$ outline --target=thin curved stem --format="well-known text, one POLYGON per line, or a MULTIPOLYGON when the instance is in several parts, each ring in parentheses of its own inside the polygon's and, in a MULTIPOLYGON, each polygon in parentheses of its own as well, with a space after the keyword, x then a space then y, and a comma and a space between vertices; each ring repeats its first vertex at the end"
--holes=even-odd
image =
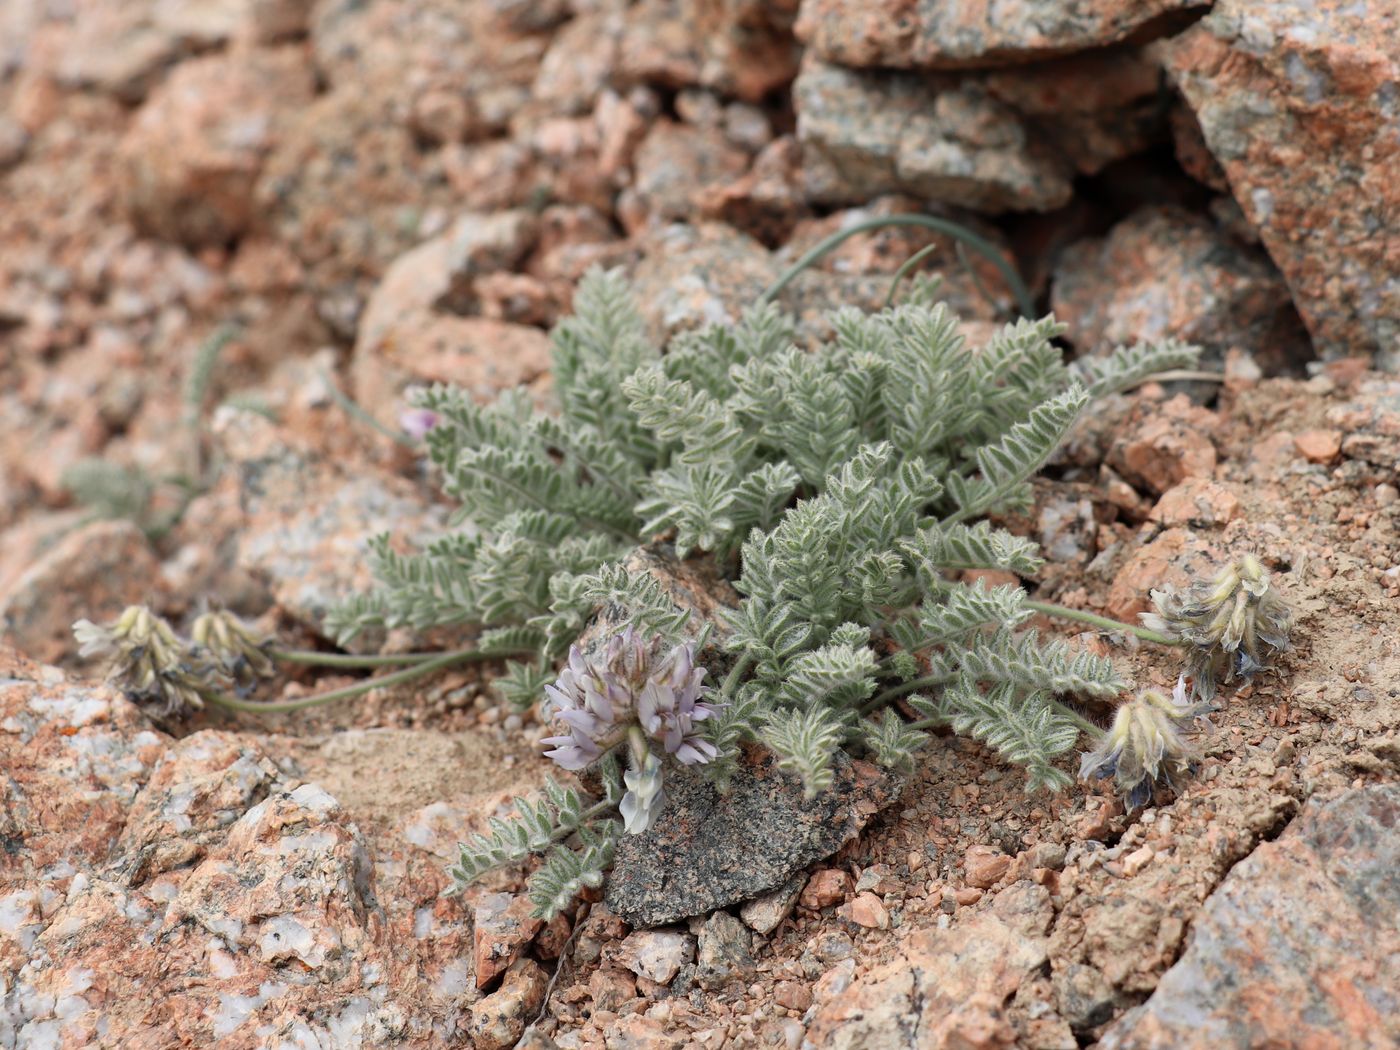
POLYGON ((244 700, 219 693, 211 692, 202 694, 203 698, 213 705, 232 710, 259 713, 278 713, 299 710, 357 697, 376 689, 402 684, 456 665, 504 658, 512 653, 507 651, 485 650, 459 650, 446 653, 396 672, 368 679, 353 685, 292 700, 267 702, 244 700))
POLYGON ((440 652, 411 652, 398 654, 364 655, 322 652, 314 650, 294 650, 272 649, 268 653, 272 658, 290 664, 350 669, 364 669, 380 667, 394 667, 424 663, 444 655, 440 652))
POLYGON ((1018 310, 1026 317, 1033 317, 1036 313, 1034 298, 1015 268, 992 243, 961 224, 932 216, 913 214, 901 214, 868 219, 829 235, 802 256, 779 277, 759 298, 760 303, 770 301, 783 291, 797 276, 846 240, 861 233, 887 227, 907 226, 927 228, 960 240, 981 254, 996 266, 1016 300, 1018 310))
POLYGON ((927 687, 945 684, 953 679, 953 675, 945 673, 920 677, 885 690, 863 704, 858 712, 862 715, 869 714, 887 705, 895 699, 927 687))
POLYGON ((893 305, 895 294, 901 281, 940 246, 936 242, 921 249, 912 255, 902 263, 891 279, 883 306, 887 309, 893 305))
POLYGON ((420 445, 406 435, 395 431, 383 424, 361 406, 339 389, 332 377, 323 370, 318 370, 318 374, 327 387, 333 399, 342 410, 353 419, 367 426, 406 448, 418 450, 420 445))
POLYGON ((1110 631, 1130 633, 1144 640, 1164 645, 1175 646, 1182 644, 1180 640, 1169 635, 1139 626, 1056 604, 1027 599, 1024 603, 1026 607, 1047 615, 1091 625, 1110 631))
POLYGON ((727 699, 732 698, 739 685, 740 680, 753 664, 755 660, 751 654, 745 653, 738 661, 726 676, 720 688, 721 695, 727 699))

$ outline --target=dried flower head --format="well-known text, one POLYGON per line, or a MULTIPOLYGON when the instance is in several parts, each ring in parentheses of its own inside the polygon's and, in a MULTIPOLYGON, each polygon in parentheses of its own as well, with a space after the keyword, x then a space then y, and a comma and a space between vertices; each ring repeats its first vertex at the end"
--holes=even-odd
POLYGON ((272 643, 271 638, 262 635, 227 610, 205 612, 195 619, 191 632, 193 641, 210 655, 220 670, 233 681, 240 695, 246 695, 259 679, 271 677, 275 674, 275 666, 268 652, 272 643))
POLYGON ((185 715, 192 709, 203 708, 202 691, 211 687, 212 666, 194 657, 166 621, 143 606, 130 606, 110 625, 99 625, 85 619, 75 622, 73 631, 83 657, 103 655, 110 659, 106 677, 155 718, 162 720, 185 715))
POLYGON ((1146 690, 1117 710, 1112 726, 1102 736, 1095 748, 1081 757, 1080 777, 1114 778, 1130 809, 1142 805, 1150 799, 1155 783, 1165 783, 1175 787, 1191 768, 1192 753, 1183 736, 1190 724, 1204 709, 1204 705, 1194 704, 1188 699, 1187 684, 1183 675, 1170 698, 1156 690, 1146 690))
POLYGON ((544 715, 561 724, 567 732, 541 741, 553 749, 546 754, 566 769, 576 770, 584 768, 625 737, 634 724, 684 764, 704 763, 716 756, 715 748, 699 735, 696 725, 715 713, 714 705, 700 698, 705 669, 695 666, 692 644, 680 644, 663 654, 664 641, 658 636, 647 640, 631 626, 610 639, 600 662, 589 661, 575 646, 570 651, 567 663, 555 684, 545 687, 544 715))
POLYGON ((1153 591, 1151 595, 1156 612, 1141 615, 1144 625, 1185 642, 1190 652, 1188 668, 1194 696, 1207 702, 1214 697, 1219 683, 1229 683, 1237 676, 1246 678, 1266 667, 1271 658, 1287 649, 1293 616, 1257 558, 1250 554, 1220 572, 1209 584, 1197 584, 1187 593, 1174 588, 1153 591))

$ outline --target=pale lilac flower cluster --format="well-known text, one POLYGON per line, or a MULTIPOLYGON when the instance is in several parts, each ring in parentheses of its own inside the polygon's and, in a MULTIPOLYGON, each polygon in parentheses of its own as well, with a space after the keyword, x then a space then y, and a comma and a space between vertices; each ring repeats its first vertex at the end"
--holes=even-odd
POLYGON ((1185 676, 1179 679, 1171 698, 1156 690, 1144 690, 1137 698, 1118 708, 1112 727, 1101 735, 1097 747, 1082 756, 1080 777, 1114 778, 1129 807, 1135 808, 1148 802, 1157 783, 1177 786, 1191 768, 1193 755, 1184 735, 1189 726, 1207 707, 1190 701, 1185 676))
POLYGON ((600 758, 608 749, 627 741, 633 768, 624 777, 628 790, 621 807, 627 831, 637 833, 648 828, 665 800, 661 790, 661 764, 647 742, 654 742, 684 765, 705 764, 717 756, 716 748, 700 734, 699 724, 716 713, 714 704, 701 698, 705 669, 695 665, 693 643, 683 643, 665 652, 661 637, 646 638, 630 626, 610 639, 601 657, 590 660, 576 647, 571 648, 566 666, 555 683, 547 687, 543 713, 565 731, 540 742, 550 749, 545 754, 566 770, 581 770, 600 758))

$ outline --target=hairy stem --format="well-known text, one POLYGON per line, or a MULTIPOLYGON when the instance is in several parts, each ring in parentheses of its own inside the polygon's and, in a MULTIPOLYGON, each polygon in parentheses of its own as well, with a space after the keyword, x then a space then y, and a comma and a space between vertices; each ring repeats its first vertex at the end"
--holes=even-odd
POLYGON ((1015 268, 993 244, 966 227, 951 221, 931 216, 915 214, 901 214, 865 220, 830 235, 807 252, 782 274, 759 298, 758 303, 770 302, 800 274, 846 240, 861 233, 886 227, 907 226, 927 228, 962 241, 989 260, 1000 272, 1016 300, 1018 310, 1026 317, 1033 317, 1036 313, 1034 298, 1015 268))
POLYGON ((473 649, 448 652, 396 672, 368 679, 350 686, 287 701, 264 702, 244 700, 213 691, 201 694, 208 703, 231 710, 264 713, 276 713, 293 711, 357 697, 376 689, 405 683, 449 667, 467 663, 498 659, 511 654, 497 651, 473 649))
POLYGON ((922 688, 946 684, 953 679, 953 675, 945 673, 921 677, 892 687, 883 691, 864 703, 859 710, 860 715, 866 715, 880 709, 899 697, 915 692, 922 688))
POLYGON ((1110 631, 1125 632, 1147 641, 1170 646, 1177 646, 1181 644, 1180 640, 1169 635, 1139 626, 1056 604, 1027 599, 1023 604, 1027 607, 1047 615, 1091 625, 1110 631))
POLYGON ((1071 721, 1082 731, 1092 737, 1099 737, 1103 732, 1103 728, 1087 718, 1057 699, 1051 698, 1050 703, 1063 715, 1071 721))
POLYGON ((739 658, 734 666, 726 676, 720 688, 721 695, 728 700, 733 697, 744 674, 748 671, 755 661, 751 654, 746 653, 739 658))

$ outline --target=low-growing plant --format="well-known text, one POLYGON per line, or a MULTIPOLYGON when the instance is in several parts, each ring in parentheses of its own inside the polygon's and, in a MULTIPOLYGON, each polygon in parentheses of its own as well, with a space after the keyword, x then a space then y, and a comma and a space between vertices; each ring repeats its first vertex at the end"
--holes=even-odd
MULTIPOLYGON (((417 553, 401 554, 386 533, 370 549, 380 587, 338 608, 329 622, 342 645, 370 628, 482 626, 477 645, 450 653, 339 659, 341 666, 404 663, 401 671, 332 693, 269 705, 229 697, 189 668, 206 667, 241 682, 266 670, 256 653, 316 664, 316 654, 279 651, 220 620, 169 665, 180 687, 227 707, 287 710, 398 683, 462 661, 521 654, 494 683, 504 698, 523 708, 539 701, 557 733, 544 743, 562 768, 595 770, 592 793, 556 785, 463 846, 453 873, 460 887, 494 866, 546 855, 530 886, 538 915, 551 916, 604 877, 620 834, 644 832, 664 817, 666 773, 680 763, 702 769, 724 788, 746 743, 762 744, 811 796, 831 785, 839 751, 860 752, 891 768, 908 769, 933 730, 946 728, 977 739, 1026 772, 1028 789, 1061 789, 1072 781, 1062 759, 1086 733, 1096 746, 1084 769, 1117 778, 1135 798, 1186 768, 1179 730, 1192 713, 1152 693, 1106 732, 1066 702, 1067 697, 1115 698, 1128 684, 1108 659, 1041 636, 1026 623, 1038 611, 1193 649, 1193 668, 1220 668, 1206 649, 1221 637, 1249 655, 1225 665, 1245 675, 1262 663, 1255 636, 1275 649, 1288 628, 1272 603, 1259 632, 1248 610, 1273 600, 1257 562, 1246 564, 1214 605, 1159 599, 1157 631, 1034 601, 1021 586, 968 580, 979 569, 1032 577, 1043 564, 1036 544, 987 520, 1030 506, 1030 483, 1092 400, 1196 361, 1197 350, 1175 342, 1127 348, 1067 365, 1054 341, 1063 329, 1051 318, 1010 323, 974 352, 932 282, 918 282, 904 303, 872 313, 842 307, 829 315, 831 337, 807 349, 794 344, 794 323, 765 297, 738 320, 676 335, 663 350, 651 344, 622 275, 593 271, 576 290, 574 315, 554 330, 554 411, 540 411, 523 392, 508 392, 486 405, 447 385, 417 391, 412 419, 448 495, 460 503, 453 530, 417 553), (622 566, 638 545, 668 541, 679 558, 709 558, 741 596, 712 632, 699 632, 656 579, 622 566), (626 629, 583 652, 574 644, 600 606, 625 614, 626 629), (724 680, 706 687, 704 663, 724 680)), ((141 677, 142 688, 160 690, 160 670, 141 677)))
MULTIPOLYGON (((723 647, 733 663, 701 730, 715 756, 702 767, 721 780, 732 774, 741 741, 760 741, 811 795, 830 785, 837 751, 857 748, 889 766, 907 769, 930 729, 945 726, 979 739, 1027 771, 1029 786, 1056 789, 1071 781, 1056 760, 1097 727, 1062 701, 1066 694, 1110 698, 1127 686, 1109 660, 1042 638, 1024 625, 1037 609, 1021 586, 968 583, 966 570, 997 570, 1029 577, 1042 565, 1035 543, 991 526, 985 517, 1027 507, 1029 483, 1092 399, 1196 360, 1195 350, 1177 343, 1137 347, 1070 367, 1053 341, 1063 329, 1051 318, 1008 325, 975 353, 965 343, 956 316, 926 293, 877 314, 842 308, 830 316, 833 338, 808 350, 794 345, 792 322, 769 302, 747 310, 739 322, 676 335, 663 353, 646 341, 643 324, 620 274, 594 272, 578 288, 574 314, 554 332, 557 414, 536 410, 523 394, 509 393, 485 406, 450 386, 422 390, 414 403, 430 417, 426 448, 467 526, 413 555, 398 554, 386 535, 374 542, 373 561, 383 587, 339 609, 334 622, 342 643, 371 626, 424 628, 491 623, 538 647, 539 660, 513 663, 497 688, 518 705, 536 701, 560 658, 600 604, 626 607, 635 630, 661 638, 652 647, 683 646, 683 620, 656 581, 625 572, 619 563, 636 545, 664 536, 681 557, 712 556, 743 597, 725 616, 723 647), (889 708, 901 697, 912 720, 889 708)), ((591 841, 558 871, 562 823, 547 834, 537 813, 535 835, 501 829, 464 846, 458 880, 536 849, 556 854, 536 901, 546 913, 600 877, 617 824, 595 822, 591 841)), ((634 773, 660 758, 610 718, 607 736, 569 758, 626 757, 634 773)), ((594 804, 566 790, 558 814, 588 812, 594 804)), ((567 675, 581 675, 585 657, 575 651, 567 675)), ((645 829, 633 804, 628 830, 645 829)), ((613 781, 618 803, 634 795, 613 781)))

